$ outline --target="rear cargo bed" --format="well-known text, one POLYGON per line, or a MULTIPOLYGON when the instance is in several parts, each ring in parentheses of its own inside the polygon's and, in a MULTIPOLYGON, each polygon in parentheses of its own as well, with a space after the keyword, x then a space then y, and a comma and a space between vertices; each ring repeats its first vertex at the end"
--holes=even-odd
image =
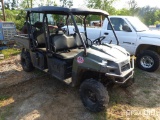
POLYGON ((31 48, 30 47, 29 40, 29 38, 27 34, 23 34, 19 35, 15 35, 14 38, 14 39, 16 43, 17 44, 21 47, 23 47, 27 49, 31 48))

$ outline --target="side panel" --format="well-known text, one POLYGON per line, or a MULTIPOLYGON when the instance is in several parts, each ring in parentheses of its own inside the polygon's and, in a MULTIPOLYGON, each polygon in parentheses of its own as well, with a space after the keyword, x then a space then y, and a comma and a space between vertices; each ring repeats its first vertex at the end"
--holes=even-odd
POLYGON ((81 53, 77 55, 74 59, 73 63, 72 76, 72 86, 76 86, 79 85, 81 78, 83 78, 83 72, 86 71, 100 72, 101 67, 100 62, 101 64, 101 60, 100 57, 96 56, 92 54, 89 54, 89 52, 85 58, 83 55, 83 53, 81 53))
POLYGON ((45 54, 38 52, 30 52, 32 62, 34 66, 35 67, 41 70, 47 69, 47 60, 45 54))
POLYGON ((72 67, 71 68, 72 64, 72 61, 67 62, 67 61, 60 59, 52 57, 50 58, 48 58, 47 62, 48 60, 48 67, 50 74, 60 80, 63 80, 68 78, 71 77, 71 73, 72 67))

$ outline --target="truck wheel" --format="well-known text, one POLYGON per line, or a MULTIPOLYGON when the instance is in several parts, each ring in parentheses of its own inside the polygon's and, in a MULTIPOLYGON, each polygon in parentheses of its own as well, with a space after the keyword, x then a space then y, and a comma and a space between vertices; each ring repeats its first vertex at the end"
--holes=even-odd
POLYGON ((138 68, 139 68, 146 71, 151 72, 152 72, 156 71, 159 67, 160 63, 160 59, 159 55, 155 52, 150 50, 145 50, 144 52, 140 53, 137 57, 136 61, 138 68))
POLYGON ((31 60, 30 53, 26 51, 22 51, 21 56, 21 64, 24 71, 29 72, 33 70, 34 68, 31 60))
POLYGON ((124 88, 128 88, 129 87, 134 83, 135 79, 134 78, 130 78, 130 79, 125 82, 125 83, 120 86, 120 87, 124 88))
POLYGON ((83 103, 85 107, 89 110, 93 112, 99 112, 105 109, 105 107, 109 106, 108 105, 109 99, 108 93, 106 89, 103 85, 103 84, 93 79, 88 79, 86 80, 81 84, 80 89, 80 96, 83 103))

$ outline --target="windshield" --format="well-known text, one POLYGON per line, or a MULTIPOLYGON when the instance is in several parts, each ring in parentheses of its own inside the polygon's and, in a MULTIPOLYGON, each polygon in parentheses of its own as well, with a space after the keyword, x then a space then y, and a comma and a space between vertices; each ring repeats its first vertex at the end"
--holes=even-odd
POLYGON ((130 23, 134 29, 138 32, 140 32, 144 31, 149 30, 149 28, 137 18, 135 17, 131 17, 129 18, 125 18, 129 21, 127 22, 131 22, 130 23))

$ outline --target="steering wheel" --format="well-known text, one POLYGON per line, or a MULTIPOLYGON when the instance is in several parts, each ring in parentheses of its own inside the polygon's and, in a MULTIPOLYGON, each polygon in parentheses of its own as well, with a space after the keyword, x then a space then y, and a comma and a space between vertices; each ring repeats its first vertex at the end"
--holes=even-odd
POLYGON ((91 39, 87 38, 88 42, 88 45, 91 46, 93 45, 93 41, 91 39), (89 43, 90 40, 90 45, 89 43))
POLYGON ((98 38, 93 41, 93 43, 100 45, 102 41, 103 40, 107 37, 106 36, 102 36, 98 38))

